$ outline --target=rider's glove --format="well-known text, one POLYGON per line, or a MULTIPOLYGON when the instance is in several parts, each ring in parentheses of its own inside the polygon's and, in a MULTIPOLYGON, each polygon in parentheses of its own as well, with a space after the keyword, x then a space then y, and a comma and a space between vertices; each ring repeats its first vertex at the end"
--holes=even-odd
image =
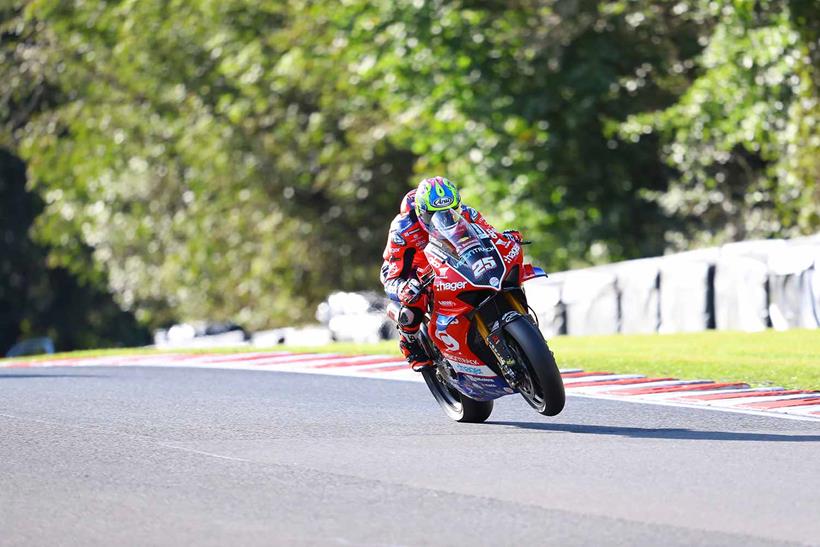
POLYGON ((422 290, 420 282, 415 279, 410 279, 403 284, 399 290, 399 298, 402 304, 409 305, 415 302, 421 294, 422 290))
POLYGON ((507 238, 514 241, 518 243, 521 243, 523 239, 521 234, 519 231, 515 230, 507 230, 502 233, 507 237, 507 238))

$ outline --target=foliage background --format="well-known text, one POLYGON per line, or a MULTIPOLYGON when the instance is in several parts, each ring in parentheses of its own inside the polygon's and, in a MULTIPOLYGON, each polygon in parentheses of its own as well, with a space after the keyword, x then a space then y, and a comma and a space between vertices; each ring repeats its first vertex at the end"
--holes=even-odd
POLYGON ((806 0, 619 1, 547 0, 287 0, 119 0, 0 0, 0 174, 2 243, 0 301, 3 343, 51 329, 65 349, 126 342, 145 337, 145 329, 180 319, 232 319, 251 329, 310 320, 315 304, 331 290, 375 287, 387 227, 404 192, 423 176, 444 173, 461 185, 466 199, 500 227, 521 229, 534 241, 533 258, 552 271, 739 239, 807 234, 820 227, 819 16, 814 2, 806 0), (58 322, 56 300, 79 294, 69 325, 58 322))

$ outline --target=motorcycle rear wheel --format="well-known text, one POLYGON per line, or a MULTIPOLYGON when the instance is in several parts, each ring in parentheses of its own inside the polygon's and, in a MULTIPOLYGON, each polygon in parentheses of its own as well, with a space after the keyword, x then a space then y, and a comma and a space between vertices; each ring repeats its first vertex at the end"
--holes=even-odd
POLYGON ((481 423, 487 420, 493 409, 493 401, 477 401, 462 394, 439 379, 434 367, 429 367, 421 372, 428 387, 436 400, 447 415, 455 421, 466 423, 481 423))
POLYGON ((526 401, 542 415, 555 416, 562 411, 565 405, 565 392, 563 382, 553 354, 546 341, 536 327, 523 316, 505 325, 509 345, 519 362, 526 366, 532 389, 530 393, 520 387, 519 390, 526 401))

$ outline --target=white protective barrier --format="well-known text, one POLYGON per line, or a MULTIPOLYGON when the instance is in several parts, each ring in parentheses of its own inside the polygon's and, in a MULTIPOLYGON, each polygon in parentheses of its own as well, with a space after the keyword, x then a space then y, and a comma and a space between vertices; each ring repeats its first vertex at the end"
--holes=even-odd
POLYGON ((616 277, 611 267, 604 267, 575 271, 565 276, 561 294, 566 311, 567 333, 575 335, 590 335, 613 334, 619 332, 620 326, 619 299, 616 277))
POLYGON ((693 332, 705 330, 714 326, 713 287, 714 264, 716 263, 719 253, 718 249, 704 249, 662 257, 660 269, 660 333, 693 332))
POLYGON ((785 248, 787 243, 782 240, 755 240, 728 244, 721 247, 715 273, 715 325, 718 330, 757 331, 764 330, 769 326, 768 293, 768 261, 771 254, 785 248))
POLYGON ((801 241, 778 250, 768 256, 769 314, 773 328, 780 330, 792 328, 817 328, 820 324, 820 315, 817 310, 820 305, 820 287, 818 287, 818 269, 820 269, 820 245, 801 241))
POLYGON ((554 273, 549 281, 533 281, 527 289, 530 304, 540 319, 542 329, 547 336, 563 333, 573 335, 623 333, 652 333, 695 332, 713 328, 726 330, 759 331, 771 326, 777 329, 820 327, 820 234, 792 240, 762 240, 733 243, 722 246, 653 258, 623 262, 601 267, 554 273))
POLYGON ((567 332, 565 321, 565 311, 561 296, 565 275, 561 274, 551 274, 546 278, 537 278, 527 282, 523 285, 529 305, 537 316, 540 329, 547 339, 567 332))
POLYGON ((715 278, 715 328, 719 330, 747 331, 749 332, 765 330, 768 325, 768 296, 767 291, 768 273, 766 263, 749 257, 739 256, 727 256, 720 259, 716 267, 715 278))
POLYGON ((660 272, 661 258, 652 258, 618 263, 615 273, 620 294, 620 333, 653 333, 658 331, 660 324, 660 272))

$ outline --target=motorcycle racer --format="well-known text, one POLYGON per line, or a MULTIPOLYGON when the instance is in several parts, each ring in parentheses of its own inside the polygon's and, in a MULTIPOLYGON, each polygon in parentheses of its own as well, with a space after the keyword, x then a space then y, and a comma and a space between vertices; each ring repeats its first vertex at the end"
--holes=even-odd
POLYGON ((421 288, 420 275, 429 265, 424 250, 429 240, 430 222, 433 214, 440 211, 452 211, 455 219, 457 214, 469 222, 479 226, 494 238, 503 237, 521 242, 520 232, 510 231, 501 234, 490 225, 477 210, 464 204, 456 187, 449 179, 438 176, 422 180, 416 189, 407 193, 402 200, 399 213, 391 223, 380 277, 389 298, 402 304, 398 319, 400 349, 413 370, 419 371, 432 363, 419 340, 419 331, 424 314, 428 307, 428 296, 421 288))

